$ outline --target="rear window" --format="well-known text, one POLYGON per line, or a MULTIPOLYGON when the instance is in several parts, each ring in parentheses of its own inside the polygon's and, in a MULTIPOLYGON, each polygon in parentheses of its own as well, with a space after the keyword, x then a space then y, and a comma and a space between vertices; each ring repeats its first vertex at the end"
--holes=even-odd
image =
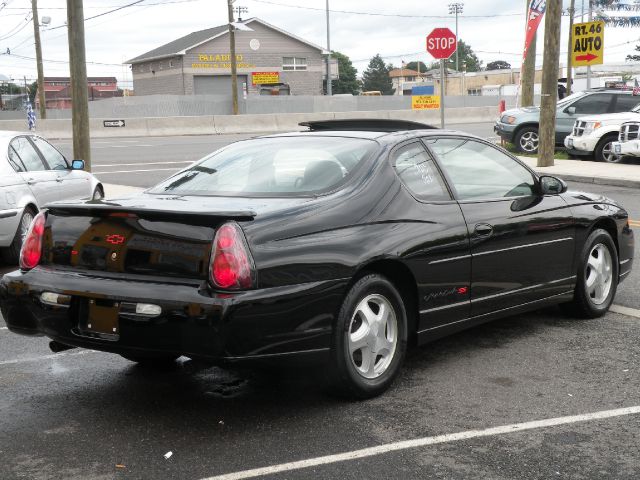
POLYGON ((193 166, 171 177, 152 189, 150 193, 163 194, 245 196, 268 196, 313 194, 331 190, 349 178, 362 161, 375 151, 378 144, 373 140, 341 137, 279 137, 249 140, 236 143, 214 153, 193 166))

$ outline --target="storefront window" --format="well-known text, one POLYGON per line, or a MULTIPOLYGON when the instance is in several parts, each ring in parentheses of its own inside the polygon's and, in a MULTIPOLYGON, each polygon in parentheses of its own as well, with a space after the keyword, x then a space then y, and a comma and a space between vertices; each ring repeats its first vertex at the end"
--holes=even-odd
POLYGON ((302 57, 283 57, 283 70, 288 71, 292 71, 307 70, 307 59, 302 57))

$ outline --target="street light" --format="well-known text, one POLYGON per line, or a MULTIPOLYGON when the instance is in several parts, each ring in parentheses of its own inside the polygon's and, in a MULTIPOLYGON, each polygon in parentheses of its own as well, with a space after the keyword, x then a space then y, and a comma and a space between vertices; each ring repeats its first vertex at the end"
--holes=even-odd
MULTIPOLYGON (((449 14, 455 14, 456 24, 455 30, 456 38, 456 42, 459 42, 458 31, 458 16, 463 13, 463 9, 464 3, 462 2, 457 2, 455 3, 451 3, 447 6, 449 6, 449 14)), ((456 60, 456 71, 459 72, 459 64, 458 45, 457 43, 455 52, 456 60)))

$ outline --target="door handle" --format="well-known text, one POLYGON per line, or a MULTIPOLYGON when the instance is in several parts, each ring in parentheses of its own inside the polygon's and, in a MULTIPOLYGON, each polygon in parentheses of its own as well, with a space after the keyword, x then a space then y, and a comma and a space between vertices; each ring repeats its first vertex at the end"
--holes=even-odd
POLYGON ((64 180, 60 177, 56 177, 56 182, 61 182, 64 180))
POLYGON ((36 183, 35 179, 31 178, 27 179, 27 184, 30 185, 34 185, 36 183))
POLYGON ((490 236, 493 232, 493 226, 489 224, 477 224, 475 227, 475 234, 479 236, 484 236, 482 237, 490 236))

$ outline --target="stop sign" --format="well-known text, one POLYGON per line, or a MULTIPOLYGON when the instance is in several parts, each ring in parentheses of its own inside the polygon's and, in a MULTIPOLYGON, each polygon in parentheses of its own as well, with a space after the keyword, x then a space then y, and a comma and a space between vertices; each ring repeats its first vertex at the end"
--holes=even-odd
POLYGON ((456 35, 448 28, 435 28, 426 38, 426 50, 436 59, 448 59, 456 50, 457 46, 456 35))

